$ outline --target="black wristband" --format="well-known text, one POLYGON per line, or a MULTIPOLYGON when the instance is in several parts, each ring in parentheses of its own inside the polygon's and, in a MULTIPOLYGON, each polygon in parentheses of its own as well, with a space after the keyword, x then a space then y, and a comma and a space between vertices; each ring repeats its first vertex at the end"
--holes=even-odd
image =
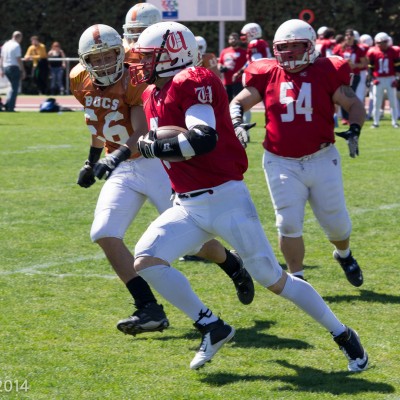
POLYGON ((126 146, 121 146, 120 148, 112 153, 119 161, 120 162, 122 162, 128 159, 131 155, 131 150, 126 146))
POLYGON ((97 162, 100 158, 103 148, 99 148, 91 146, 90 149, 88 159, 88 165, 92 166, 97 163, 97 162))

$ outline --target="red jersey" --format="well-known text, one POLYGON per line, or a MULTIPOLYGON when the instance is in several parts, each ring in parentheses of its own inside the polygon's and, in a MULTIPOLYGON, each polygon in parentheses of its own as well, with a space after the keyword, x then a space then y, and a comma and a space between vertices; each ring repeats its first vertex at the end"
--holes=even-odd
POLYGON ((238 72, 245 64, 247 60, 247 52, 244 48, 238 47, 239 48, 228 47, 221 51, 219 59, 219 63, 229 70, 223 73, 223 85, 230 85, 233 83, 232 78, 234 73, 238 72))
POLYGON ((269 45, 265 40, 261 39, 255 39, 248 43, 247 50, 247 59, 249 62, 262 58, 269 58, 271 57, 271 53, 269 47, 269 45))
POLYGON ((177 162, 169 162, 163 161, 164 166, 170 178, 172 188, 179 193, 183 193, 217 186, 232 180, 242 180, 248 165, 246 153, 235 134, 229 112, 228 98, 224 87, 220 79, 207 69, 203 67, 192 67, 183 70, 176 75, 160 90, 153 85, 149 86, 142 95, 144 109, 150 129, 170 125, 186 128, 185 121, 185 113, 192 106, 198 104, 208 104, 213 108, 216 120, 216 130, 218 134, 218 140, 215 149, 208 153, 194 157, 185 161, 177 162))
POLYGON ((394 76, 396 73, 395 68, 400 66, 400 59, 399 52, 394 49, 393 47, 389 47, 386 51, 382 51, 378 46, 373 46, 368 50, 367 55, 370 65, 373 69, 373 77, 381 77, 394 76))
POLYGON ((107 154, 114 151, 127 141, 128 137, 132 135, 133 131, 130 115, 130 107, 136 105, 142 105, 141 94, 147 85, 132 86, 130 82, 129 70, 125 69, 123 77, 113 85, 102 87, 95 85, 87 72, 80 63, 70 71, 70 84, 71 92, 75 97, 84 107, 86 123, 91 133, 101 140, 105 142, 105 148, 107 154))
POLYGON ((333 50, 336 45, 336 41, 333 39, 322 39, 316 41, 316 50, 322 55, 320 56, 326 57, 330 56, 333 54, 333 50))
POLYGON ((265 106, 266 126, 266 134, 263 145, 266 150, 282 157, 298 158, 315 153, 328 144, 335 142, 334 131, 334 104, 331 97, 341 85, 350 85, 352 73, 347 62, 339 57, 318 58, 305 69, 297 73, 290 73, 285 71, 276 60, 261 60, 251 63, 244 73, 244 86, 256 88, 262 97, 265 106))
MULTIPOLYGON (((361 61, 361 59, 366 57, 366 53, 365 49, 355 43, 353 46, 348 46, 340 44, 334 48, 333 53, 333 54, 341 57, 345 59, 345 60, 349 60, 354 64, 359 64, 361 61)), ((359 74, 361 70, 360 68, 355 68, 352 70, 354 74, 359 74)))

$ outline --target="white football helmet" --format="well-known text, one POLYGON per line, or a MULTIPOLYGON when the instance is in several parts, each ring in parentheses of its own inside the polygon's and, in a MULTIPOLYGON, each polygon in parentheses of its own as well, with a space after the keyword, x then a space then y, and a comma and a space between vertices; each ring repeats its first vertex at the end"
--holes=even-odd
POLYGON ((240 37, 242 41, 249 42, 255 39, 261 38, 262 36, 262 30, 260 25, 256 23, 249 23, 245 25, 244 25, 241 31, 242 36, 240 37))
POLYGON ((124 33, 123 35, 128 43, 136 42, 141 32, 146 28, 152 25, 161 21, 162 17, 161 13, 159 9, 153 5, 149 3, 138 3, 131 8, 126 15, 125 22, 123 26, 124 33))
POLYGON ((384 32, 379 32, 381 33, 376 34, 375 39, 374 37, 375 44, 378 44, 384 42, 389 42, 390 39, 388 34, 384 32))
POLYGON ((101 24, 96 24, 86 29, 80 38, 78 51, 80 62, 89 73, 95 84, 99 86, 108 86, 113 84, 121 78, 123 73, 123 65, 125 53, 121 38, 117 31, 109 26, 101 24), (89 55, 100 54, 105 62, 100 66, 92 66, 89 55), (116 52, 116 61, 110 64, 104 59, 110 51, 116 52))
POLYGON ((369 47, 373 46, 373 41, 372 37, 368 34, 364 34, 360 36, 360 43, 365 45, 369 47))
POLYGON ((176 22, 160 22, 145 29, 134 46, 133 51, 145 56, 141 64, 131 65, 130 70, 132 79, 135 84, 144 82, 153 83, 159 77, 170 77, 175 75, 183 69, 191 66, 195 66, 198 61, 198 47, 194 34, 185 26, 176 22), (148 54, 153 55, 150 61, 148 54))
POLYGON ((316 34, 313 28, 305 21, 298 19, 294 19, 284 22, 277 30, 273 42, 273 49, 275 57, 281 66, 286 70, 295 70, 303 65, 307 65, 314 62, 319 55, 315 47, 316 41, 316 34), (286 51, 281 48, 282 45, 292 43, 298 43, 301 42, 306 46, 300 51, 286 51), (301 59, 298 55, 302 55, 301 59))
POLYGON ((197 36, 195 37, 198 47, 199 51, 203 56, 206 52, 207 46, 206 40, 201 36, 197 36))
POLYGON ((317 32, 318 36, 322 36, 328 28, 327 26, 323 26, 319 28, 317 32))

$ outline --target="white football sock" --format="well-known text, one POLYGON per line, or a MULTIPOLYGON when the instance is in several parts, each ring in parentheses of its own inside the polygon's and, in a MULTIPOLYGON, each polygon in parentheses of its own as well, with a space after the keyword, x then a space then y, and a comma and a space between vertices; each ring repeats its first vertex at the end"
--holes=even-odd
POLYGON ((296 278, 288 274, 288 277, 284 288, 280 295, 296 304, 300 308, 323 326, 335 336, 343 332, 345 329, 344 325, 340 322, 316 290, 308 283, 298 278, 296 278))
POLYGON ((347 258, 350 254, 350 248, 349 248, 345 250, 340 250, 336 248, 335 250, 338 255, 342 258, 347 258))
POLYGON ((208 308, 198 297, 193 291, 187 278, 177 270, 172 267, 164 265, 158 265, 146 268, 138 272, 138 275, 144 279, 161 295, 170 303, 185 313, 190 318, 194 321, 198 321, 201 316, 201 324, 205 325, 214 322, 218 319, 211 311, 207 312, 208 308))

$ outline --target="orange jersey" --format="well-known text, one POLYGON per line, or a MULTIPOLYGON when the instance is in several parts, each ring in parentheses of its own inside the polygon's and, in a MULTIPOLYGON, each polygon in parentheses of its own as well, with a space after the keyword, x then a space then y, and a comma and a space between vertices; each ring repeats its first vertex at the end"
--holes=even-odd
POLYGON ((206 53, 202 55, 202 66, 210 70, 215 73, 219 78, 220 76, 220 74, 218 68, 218 60, 214 54, 212 53, 206 53))
POLYGON ((142 105, 141 94, 148 85, 133 86, 130 82, 129 70, 126 67, 121 79, 114 84, 106 87, 101 87, 94 84, 88 72, 83 68, 81 64, 77 64, 70 72, 70 86, 71 92, 79 102, 83 105, 85 114, 85 120, 90 132, 105 143, 106 154, 114 151, 124 144, 133 133, 130 112, 131 106, 142 105))
POLYGON ((127 43, 124 42, 125 56, 124 61, 125 63, 132 64, 139 64, 140 62, 140 56, 138 53, 134 53, 127 43))

